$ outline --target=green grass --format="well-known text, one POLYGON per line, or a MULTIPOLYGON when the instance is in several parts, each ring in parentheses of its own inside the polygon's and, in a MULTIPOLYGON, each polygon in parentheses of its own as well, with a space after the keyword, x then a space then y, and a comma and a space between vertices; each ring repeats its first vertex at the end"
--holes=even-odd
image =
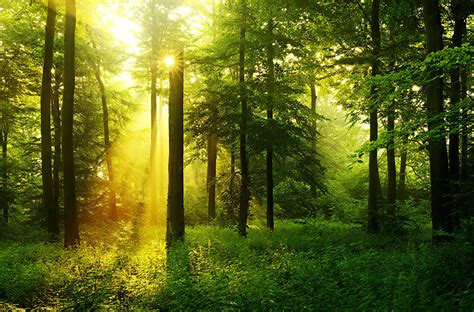
POLYGON ((14 243, 6 241, 0 244, 0 301, 23 307, 47 307, 82 310, 93 309, 228 310, 394 310, 471 311, 474 307, 473 277, 474 249, 472 245, 458 242, 449 245, 435 246, 423 241, 406 241, 388 236, 370 236, 358 226, 331 222, 308 222, 304 223, 278 222, 273 234, 262 228, 251 228, 247 239, 242 239, 233 230, 207 226, 199 226, 187 229, 186 243, 178 246, 167 255, 161 240, 163 232, 147 228, 142 230, 139 243, 132 245, 126 225, 120 232, 107 231, 102 244, 84 235, 85 243, 77 251, 63 250, 61 246, 36 243, 14 243))

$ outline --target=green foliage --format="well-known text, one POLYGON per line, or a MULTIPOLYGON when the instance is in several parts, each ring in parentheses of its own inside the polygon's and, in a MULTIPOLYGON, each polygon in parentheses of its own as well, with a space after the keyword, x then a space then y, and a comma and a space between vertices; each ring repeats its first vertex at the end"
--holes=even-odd
POLYGON ((287 178, 276 185, 274 191, 275 203, 278 204, 281 209, 277 211, 277 217, 290 218, 297 218, 315 216, 318 212, 315 206, 315 200, 311 194, 310 186, 304 183, 291 178, 287 178))
POLYGON ((278 222, 274 233, 262 228, 251 228, 247 239, 240 238, 233 230, 202 226, 190 229, 185 244, 178 245, 166 255, 164 244, 156 241, 156 232, 149 228, 142 232, 142 239, 148 235, 152 238, 132 247, 129 242, 122 246, 111 240, 105 244, 83 246, 77 250, 63 250, 58 246, 35 243, 19 244, 2 242, 0 254, 0 300, 24 307, 49 307, 80 310, 114 309, 205 310, 340 310, 441 310, 451 307, 468 311, 474 303, 472 279, 473 246, 460 241, 452 244, 433 246, 420 239, 404 241, 392 236, 372 236, 365 233, 364 228, 356 225, 327 222, 302 221, 298 222, 278 222))

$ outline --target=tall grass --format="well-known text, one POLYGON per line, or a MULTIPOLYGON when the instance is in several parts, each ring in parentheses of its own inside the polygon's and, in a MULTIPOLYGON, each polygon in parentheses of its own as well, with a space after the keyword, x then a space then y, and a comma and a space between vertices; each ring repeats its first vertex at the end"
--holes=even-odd
POLYGON ((185 243, 177 246, 167 255, 161 239, 163 232, 150 228, 142 229, 138 241, 127 240, 127 230, 107 234, 101 244, 91 239, 77 250, 63 250, 60 245, 4 242, 0 244, 0 301, 22 307, 54 307, 60 309, 88 310, 92 309, 197 310, 395 310, 452 310, 469 311, 474 308, 473 272, 474 250, 472 245, 460 242, 435 247, 425 240, 409 241, 390 236, 374 236, 366 234, 360 226, 329 222, 278 222, 273 233, 262 227, 251 228, 247 239, 240 238, 233 230, 211 226, 198 226, 188 229, 185 243))

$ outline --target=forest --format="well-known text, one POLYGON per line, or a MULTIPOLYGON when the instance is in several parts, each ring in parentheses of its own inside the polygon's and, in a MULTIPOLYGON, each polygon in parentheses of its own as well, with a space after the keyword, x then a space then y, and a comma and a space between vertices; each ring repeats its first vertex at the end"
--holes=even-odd
POLYGON ((463 0, 0 0, 0 311, 182 310, 293 311, 474 311, 474 1, 463 0))

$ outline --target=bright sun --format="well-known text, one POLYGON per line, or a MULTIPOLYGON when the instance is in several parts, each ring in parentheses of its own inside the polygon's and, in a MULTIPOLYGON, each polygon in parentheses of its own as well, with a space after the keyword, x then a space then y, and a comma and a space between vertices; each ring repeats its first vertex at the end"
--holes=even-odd
POLYGON ((165 65, 169 67, 173 66, 175 64, 175 60, 174 57, 170 56, 166 56, 164 60, 165 65))

